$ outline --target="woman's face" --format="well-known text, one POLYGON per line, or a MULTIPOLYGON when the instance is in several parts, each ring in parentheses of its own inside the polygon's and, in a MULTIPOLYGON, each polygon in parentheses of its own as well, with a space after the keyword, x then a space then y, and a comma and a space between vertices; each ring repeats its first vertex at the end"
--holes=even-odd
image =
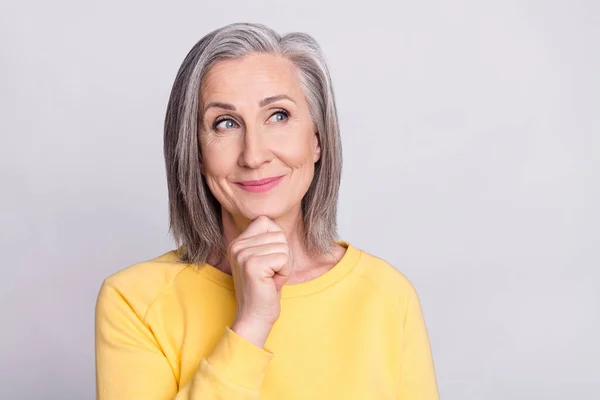
POLYGON ((254 54, 244 58, 219 62, 210 69, 201 85, 200 119, 202 123, 199 134, 202 159, 201 169, 211 191, 224 209, 234 217, 244 217, 251 221, 262 214, 273 219, 293 213, 299 213, 301 202, 311 183, 314 173, 314 166, 320 156, 320 145, 303 91, 292 63, 285 59, 268 54, 254 54))

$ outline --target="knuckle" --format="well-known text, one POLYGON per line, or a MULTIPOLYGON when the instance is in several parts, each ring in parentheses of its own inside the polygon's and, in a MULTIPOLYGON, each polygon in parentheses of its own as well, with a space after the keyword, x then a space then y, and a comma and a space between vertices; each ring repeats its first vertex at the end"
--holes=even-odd
POLYGON ((283 243, 277 243, 277 247, 276 248, 277 252, 285 254, 287 254, 288 250, 288 248, 287 244, 283 243))
POLYGON ((272 262, 278 265, 282 265, 287 262, 287 256, 285 253, 281 252, 277 252, 272 255, 272 262))
POLYGON ((247 271, 256 268, 259 258, 256 256, 251 255, 246 259, 244 263, 245 269, 247 271))
POLYGON ((251 258, 251 250, 248 248, 241 248, 236 254, 236 259, 240 261, 242 261, 251 258))
POLYGON ((249 248, 247 246, 244 242, 240 241, 239 241, 234 243, 230 246, 230 254, 236 258, 236 259, 249 248))
POLYGON ((257 223, 264 227, 265 226, 267 226, 269 222, 269 218, 263 215, 260 215, 256 220, 257 223))
POLYGON ((289 254, 286 252, 282 253, 281 254, 280 252, 281 256, 282 261, 287 263, 289 260, 289 254))
POLYGON ((274 233, 276 240, 282 243, 286 243, 287 245, 287 237, 284 232, 279 231, 279 232, 274 233))
POLYGON ((230 244, 228 248, 229 254, 235 255, 236 254, 240 251, 240 247, 239 242, 238 242, 235 240, 233 240, 230 244))

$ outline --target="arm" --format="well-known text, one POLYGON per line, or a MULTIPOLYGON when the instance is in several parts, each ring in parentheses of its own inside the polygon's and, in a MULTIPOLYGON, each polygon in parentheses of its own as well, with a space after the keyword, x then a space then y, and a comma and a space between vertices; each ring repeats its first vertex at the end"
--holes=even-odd
POLYGON ((220 399, 243 400, 260 399, 260 390, 267 366, 273 354, 256 346, 227 328, 212 353, 201 361, 193 378, 184 386, 180 388, 173 371, 151 330, 144 320, 144 316, 138 315, 123 295, 115 288, 105 282, 99 293, 96 309, 96 354, 97 400, 203 400, 220 399))
POLYGON ((399 400, 438 400, 439 396, 429 339, 419 299, 417 294, 412 286, 408 300, 407 307, 404 331, 403 352, 401 382, 399 400))

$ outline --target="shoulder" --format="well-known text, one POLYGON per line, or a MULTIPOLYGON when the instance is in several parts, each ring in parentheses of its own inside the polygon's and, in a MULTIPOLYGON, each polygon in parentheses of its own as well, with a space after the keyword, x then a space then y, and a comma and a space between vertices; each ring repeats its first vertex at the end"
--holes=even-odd
POLYGON ((190 266, 180 261, 176 250, 172 250, 157 257, 131 265, 106 278, 103 282, 98 297, 98 306, 117 302, 125 302, 139 317, 143 317, 148 308, 161 293, 170 287, 180 272, 190 266))
POLYGON ((363 250, 360 250, 361 256, 355 271, 356 275, 374 290, 378 292, 389 301, 402 308, 406 308, 409 303, 414 300, 418 301, 417 291, 412 283, 406 275, 387 261, 363 250))

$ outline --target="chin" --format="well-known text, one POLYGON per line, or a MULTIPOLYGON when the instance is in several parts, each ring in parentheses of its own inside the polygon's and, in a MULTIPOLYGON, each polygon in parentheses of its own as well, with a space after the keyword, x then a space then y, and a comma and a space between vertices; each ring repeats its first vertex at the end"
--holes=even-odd
POLYGON ((254 204, 248 204, 243 207, 239 210, 239 214, 250 220, 253 220, 260 216, 266 216, 273 220, 277 219, 286 214, 290 207, 283 206, 280 204, 272 204, 268 201, 264 201, 262 202, 257 202, 254 204))

